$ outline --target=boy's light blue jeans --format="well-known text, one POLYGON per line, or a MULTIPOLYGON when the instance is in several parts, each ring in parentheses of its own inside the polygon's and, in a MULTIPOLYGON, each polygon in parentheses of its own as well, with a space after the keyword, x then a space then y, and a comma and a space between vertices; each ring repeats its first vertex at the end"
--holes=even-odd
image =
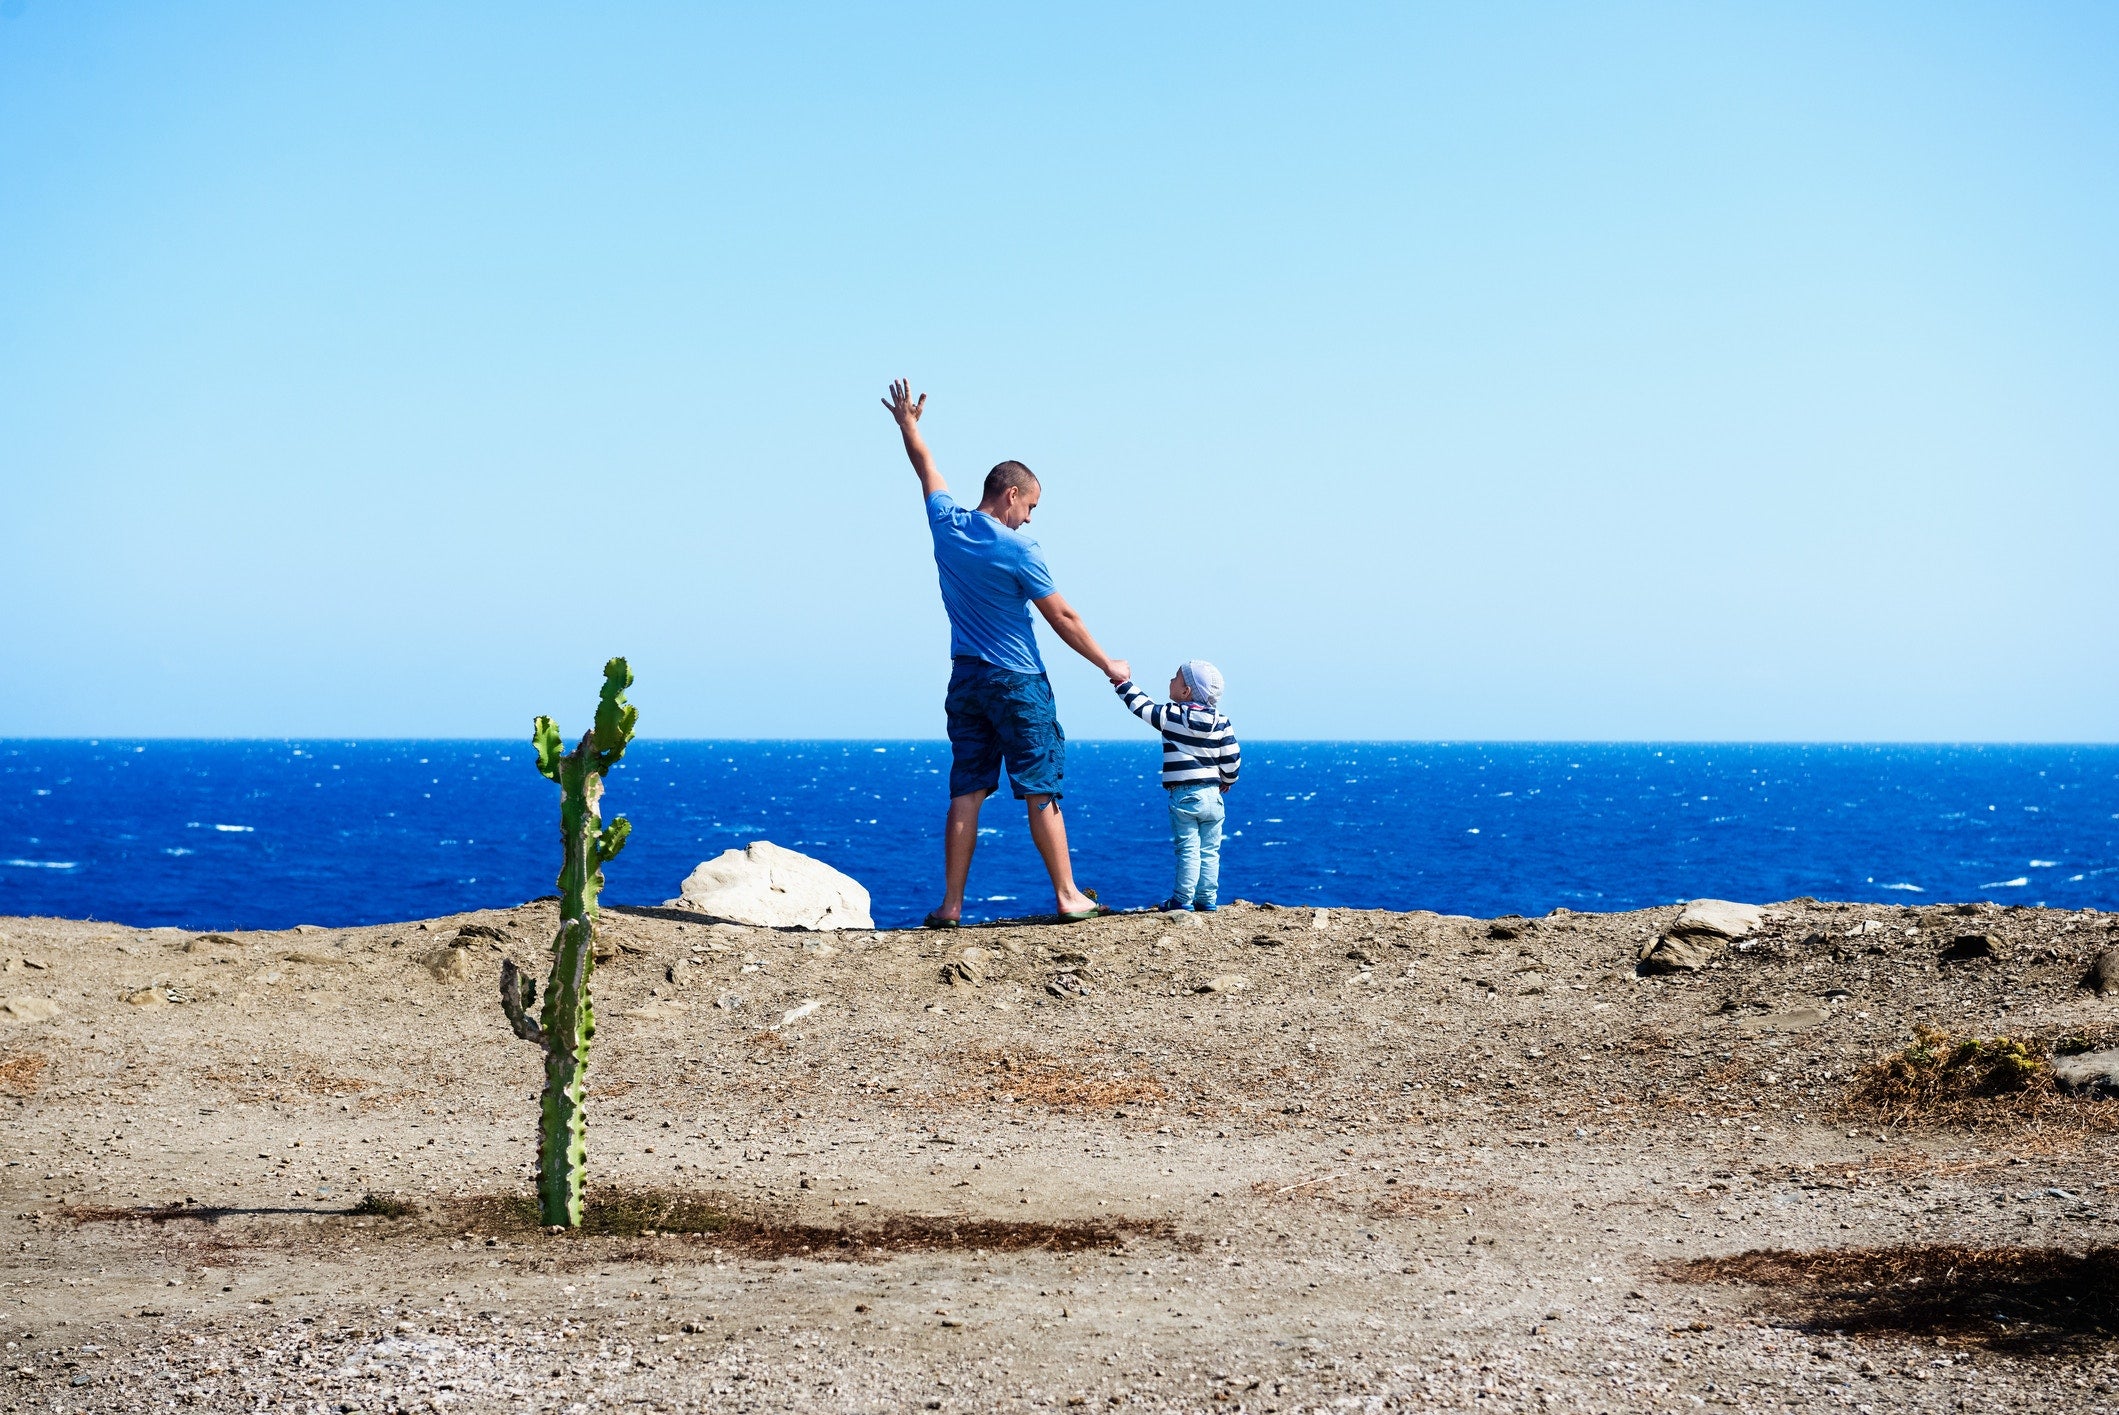
POLYGON ((1217 908, 1220 855, 1225 809, 1223 794, 1216 783, 1208 782, 1168 789, 1170 816, 1176 855, 1176 880, 1170 903, 1205 911, 1217 908))

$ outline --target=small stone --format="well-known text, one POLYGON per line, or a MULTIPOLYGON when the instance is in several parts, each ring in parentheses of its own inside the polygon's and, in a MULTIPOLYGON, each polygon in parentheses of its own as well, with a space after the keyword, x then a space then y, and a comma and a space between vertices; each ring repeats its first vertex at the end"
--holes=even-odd
POLYGON ((503 949, 515 941, 497 927, 480 924, 469 924, 459 928, 456 935, 456 941, 461 945, 467 945, 474 941, 483 940, 503 949))
POLYGON ((1286 941, 1280 936, 1267 933, 1261 933, 1254 935, 1251 941, 1254 945, 1267 947, 1278 946, 1286 941))
POLYGON ((1312 930, 1325 930, 1330 928, 1332 924, 1331 912, 1326 909, 1319 909, 1314 912, 1311 923, 1312 930))
POLYGON ((240 949, 244 946, 240 941, 225 934, 208 933, 199 935, 189 940, 184 946, 183 951, 187 953, 209 952, 224 949, 240 949))
POLYGON ((2119 992, 2119 947, 2102 952, 2093 962, 2083 979, 2083 986, 2102 996, 2109 996, 2119 992))
POLYGON ((2001 942, 1995 935, 1984 933, 1960 934, 1941 951, 1940 960, 1945 963, 2000 959, 2003 951, 2001 942))
POLYGON ((1762 927, 1764 915, 1762 907, 1714 899, 1696 899, 1687 904, 1666 932, 1681 935, 1710 935, 1730 941, 1747 937, 1762 927))
POLYGON ((1364 949, 1358 947, 1348 951, 1347 958, 1364 967, 1374 967, 1377 961, 1375 957, 1364 949))
POLYGON ((1657 974, 1700 970, 1724 950, 1724 940, 1706 935, 1683 936, 1667 934, 1653 939, 1643 948, 1640 965, 1643 972, 1657 974))
POLYGON ((1487 936, 1492 939, 1505 941, 1517 939, 1520 935, 1520 927, 1517 923, 1506 921, 1495 921, 1488 927, 1487 936))
POLYGON ((136 1007, 153 1007, 166 1005, 168 1001, 165 990, 159 987, 150 986, 135 989, 123 994, 122 1001, 136 1007))
POLYGON ((1056 998, 1080 997, 1087 995, 1089 990, 1078 974, 1072 971, 1060 971, 1045 986, 1045 991, 1056 998))
POLYGON ((680 959, 670 963, 665 971, 666 980, 679 989, 687 989, 698 985, 705 980, 704 969, 688 960, 680 959))
POLYGON ((1732 1025, 1740 1032, 1752 1035, 1799 1031, 1819 1025, 1828 1020, 1828 1013, 1816 1008, 1802 1008, 1788 1011, 1741 1017, 1737 1018, 1732 1025))
POLYGON ((1228 993, 1242 990, 1250 986, 1250 981, 1246 975, 1230 973, 1217 976, 1197 986, 1194 991, 1201 993, 1228 993))
POLYGON ((421 959, 422 966, 439 982, 446 983, 462 982, 470 978, 472 972, 469 957, 469 949, 450 946, 428 952, 421 959))
POLYGON ((2108 1049, 2052 1058, 2050 1065, 2054 1082, 2064 1091, 2079 1094, 2098 1093, 2119 1095, 2119 1049, 2108 1049))
POLYGON ((60 1014, 60 1005, 51 999, 34 996, 14 996, 0 999, 0 1009, 19 1020, 30 1021, 50 1020, 60 1014))

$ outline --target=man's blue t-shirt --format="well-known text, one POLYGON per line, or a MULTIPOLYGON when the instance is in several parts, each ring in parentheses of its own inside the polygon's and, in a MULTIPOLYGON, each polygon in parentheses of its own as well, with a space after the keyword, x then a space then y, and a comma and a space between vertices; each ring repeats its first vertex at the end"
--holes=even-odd
POLYGON ((985 514, 960 508, 946 492, 937 492, 926 499, 943 601, 951 623, 951 656, 975 657, 1005 670, 1034 674, 1045 672, 1032 627, 1028 601, 1052 595, 1056 589, 1038 543, 985 514))

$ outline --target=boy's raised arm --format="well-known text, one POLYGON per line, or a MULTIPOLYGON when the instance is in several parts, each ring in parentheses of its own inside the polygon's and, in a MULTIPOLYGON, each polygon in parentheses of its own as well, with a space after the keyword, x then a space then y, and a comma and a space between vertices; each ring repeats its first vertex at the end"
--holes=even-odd
POLYGON ((908 379, 892 381, 889 397, 882 400, 899 427, 907 456, 920 480, 923 499, 947 490, 946 484, 938 470, 918 426, 927 399, 924 393, 914 400, 908 379))
MULTIPOLYGON (((1158 732, 1162 729, 1166 706, 1157 703, 1148 695, 1138 690, 1132 682, 1129 670, 1123 678, 1114 679, 1114 688, 1128 710, 1146 722, 1158 732)), ((1114 664, 1114 668, 1131 668, 1122 661, 1114 664)))

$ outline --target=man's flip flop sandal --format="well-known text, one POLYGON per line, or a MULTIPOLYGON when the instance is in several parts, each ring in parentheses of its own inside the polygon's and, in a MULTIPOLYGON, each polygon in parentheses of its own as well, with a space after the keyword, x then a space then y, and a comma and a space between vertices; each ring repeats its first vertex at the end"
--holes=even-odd
MULTIPOLYGON (((1078 923, 1108 915, 1114 911, 1099 904, 1088 910, 1062 913, 1057 916, 1061 923, 1078 923)), ((1094 901, 1100 897, 1095 889, 1085 888, 1082 892, 1094 901)))
POLYGON ((923 921, 923 928, 934 930, 944 930, 957 929, 961 927, 960 920, 942 918, 937 911, 929 914, 923 921))

